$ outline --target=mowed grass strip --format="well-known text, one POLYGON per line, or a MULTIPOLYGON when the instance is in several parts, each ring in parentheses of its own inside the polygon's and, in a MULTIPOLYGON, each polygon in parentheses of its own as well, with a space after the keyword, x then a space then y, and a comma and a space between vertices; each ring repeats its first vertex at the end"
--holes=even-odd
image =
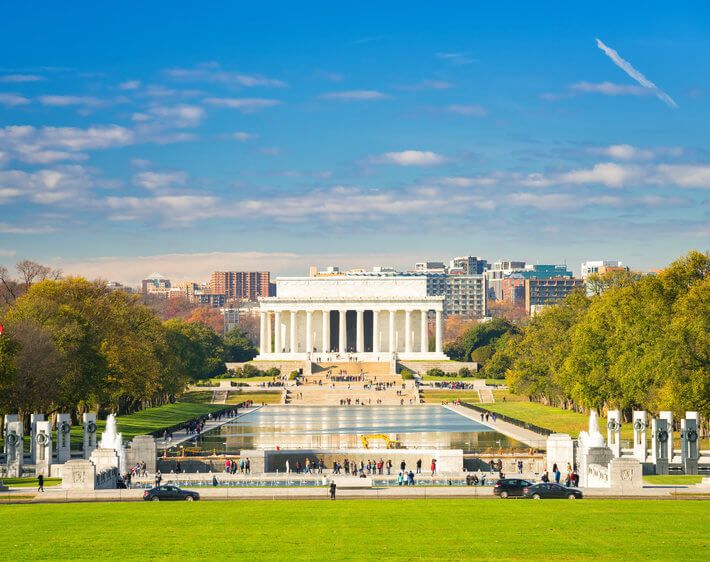
POLYGON ((227 404, 232 405, 241 403, 249 400, 253 401, 254 405, 269 404, 278 404, 281 402, 282 390, 276 390, 270 392, 266 391, 262 392, 240 392, 230 393, 227 399, 227 404))
POLYGON ((3 515, 10 524, 0 526, 0 541, 14 560, 115 560, 136 559, 213 560, 217 559, 282 560, 642 560, 650 559, 707 560, 709 544, 707 532, 708 503, 700 501, 611 500, 556 501, 494 500, 339 500, 332 502, 325 500, 150 503, 103 503, 40 505, 13 505, 3 507, 3 515), (50 538, 45 529, 55 529, 50 538))
POLYGON ((179 424, 200 416, 224 409, 226 405, 188 402, 179 402, 147 409, 129 415, 117 417, 117 423, 118 431, 122 433, 124 439, 130 439, 137 435, 146 434, 179 424))
POLYGON ((479 399, 477 391, 473 390, 452 390, 450 389, 432 390, 427 389, 422 391, 422 396, 425 404, 439 404, 443 401, 452 402, 459 400, 471 403, 478 403, 479 399))

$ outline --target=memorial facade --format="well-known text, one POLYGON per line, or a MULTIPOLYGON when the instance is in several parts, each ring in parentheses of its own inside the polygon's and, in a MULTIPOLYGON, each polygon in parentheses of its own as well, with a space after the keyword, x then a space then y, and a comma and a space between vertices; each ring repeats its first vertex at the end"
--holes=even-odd
POLYGON ((363 274, 322 277, 297 277, 276 279, 277 297, 260 297, 260 354, 256 360, 311 360, 317 362, 354 360, 361 361, 390 361, 394 354, 399 359, 445 360, 449 358, 443 353, 443 296, 427 296, 427 278, 392 275, 380 276, 363 274), (435 327, 431 339, 429 332, 430 322, 435 327))

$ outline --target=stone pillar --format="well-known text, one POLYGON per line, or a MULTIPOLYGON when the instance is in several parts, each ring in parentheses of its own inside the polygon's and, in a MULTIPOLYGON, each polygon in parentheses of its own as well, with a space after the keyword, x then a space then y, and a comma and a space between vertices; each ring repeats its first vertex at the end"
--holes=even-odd
POLYGON ((421 327, 420 325, 421 332, 420 338, 421 344, 421 353, 427 353, 429 345, 428 342, 428 310, 421 310, 421 327))
POLYGON ((37 423, 45 421, 45 415, 43 414, 36 413, 31 415, 31 420, 30 443, 30 456, 33 463, 37 461, 36 452, 36 447, 37 443, 35 438, 37 434, 37 423))
POLYGON ((15 414, 5 414, 4 417, 3 427, 3 431, 4 445, 3 452, 7 454, 7 436, 9 429, 9 423, 19 421, 19 415, 15 414))
POLYGON ((37 421, 34 430, 33 440, 35 443, 35 451, 36 457, 34 460, 36 467, 36 475, 42 474, 46 477, 50 476, 50 470, 52 462, 52 437, 51 422, 47 421, 37 421))
POLYGON ((283 347, 286 347, 282 341, 281 320, 281 311, 276 311, 274 315, 275 317, 274 324, 274 353, 282 353, 283 347))
POLYGON ((330 328, 329 321, 330 311, 326 310, 322 310, 322 352, 326 353, 330 352, 330 328))
POLYGON ((379 328, 379 310, 373 310, 373 320, 372 329, 373 333, 372 342, 372 349, 373 353, 379 353, 380 349, 379 328))
POLYGON ((412 353, 412 321, 411 323, 412 315, 412 310, 405 310, 405 353, 412 353))
POLYGON ((698 461, 699 457, 698 436, 698 412, 686 412, 686 417, 681 422, 681 457, 685 474, 698 474, 698 461))
POLYGON ((621 455, 620 430, 621 426, 620 419, 620 414, 619 410, 609 410, 607 414, 607 445, 612 451, 615 458, 619 458, 621 455))
POLYGON ((666 419, 658 419, 654 418, 652 421, 652 462, 655 466, 655 474, 668 474, 668 464, 669 464, 667 443, 669 439, 669 433, 666 419))
POLYGON ((442 311, 440 310, 436 310, 436 353, 443 353, 443 334, 442 311))
POLYGON ((295 353, 298 351, 296 334, 297 336, 297 317, 298 311, 293 309, 290 313, 290 352, 295 353))
POLYGON ((346 310, 339 310, 339 353, 345 353, 346 349, 347 338, 346 321, 346 310))
POLYGON ((674 447, 673 438, 673 413, 670 411, 659 411, 659 418, 667 420, 667 425, 668 439, 665 445, 667 449, 667 458, 669 463, 673 462, 674 447))
POLYGON ((266 348, 266 314, 263 310, 260 313, 260 337, 259 341, 260 353, 263 354, 268 353, 268 350, 266 348))
POLYGON ((647 413, 644 411, 633 411, 633 429, 634 433, 633 452, 633 456, 642 463, 646 462, 647 450, 647 439, 646 435, 647 427, 647 413))
POLYGON ((389 340, 388 341, 389 347, 388 351, 391 353, 396 353, 395 334, 395 324, 396 310, 389 310, 389 332, 388 336, 389 340))
POLYGON ((88 413, 84 413, 82 417, 83 427, 83 456, 85 459, 89 459, 92 452, 97 446, 97 417, 95 413, 90 412, 88 413))
POLYGON ((306 353, 312 353, 313 351, 313 317, 313 312, 309 309, 306 313, 306 353))
POLYGON ((356 349, 358 353, 364 352, 364 310, 357 310, 356 313, 356 349))
POLYGON ((90 460, 75 460, 67 462, 62 468, 62 489, 86 489, 91 490, 95 489, 96 469, 95 465, 90 460))
POLYGON ((266 314, 266 345, 267 353, 272 353, 272 329, 271 316, 271 312, 267 311, 266 314))
POLYGON ((6 426, 6 444, 7 476, 10 478, 17 478, 22 477, 23 455, 23 423, 19 421, 11 421, 6 426))
POLYGON ((70 441, 71 421, 71 416, 68 414, 58 414, 57 417, 56 429, 57 433, 57 462, 62 464, 71 459, 71 445, 70 441))

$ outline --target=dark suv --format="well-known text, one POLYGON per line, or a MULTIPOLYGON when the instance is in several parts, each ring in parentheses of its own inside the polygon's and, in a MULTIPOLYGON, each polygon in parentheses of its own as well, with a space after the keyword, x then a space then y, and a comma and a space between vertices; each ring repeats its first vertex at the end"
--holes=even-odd
POLYGON ((524 488, 532 486, 531 482, 523 479, 507 478, 498 480, 494 486, 494 494, 502 498, 515 497, 519 497, 523 495, 524 488))
POLYGON ((146 501, 177 501, 181 500, 188 501, 193 501, 200 499, 199 493, 187 490, 183 490, 173 485, 162 485, 143 492, 143 499, 146 501))

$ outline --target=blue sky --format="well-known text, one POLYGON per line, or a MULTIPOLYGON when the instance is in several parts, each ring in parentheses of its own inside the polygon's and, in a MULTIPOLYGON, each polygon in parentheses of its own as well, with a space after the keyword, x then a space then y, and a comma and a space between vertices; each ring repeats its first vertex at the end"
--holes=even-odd
POLYGON ((691 249, 708 249, 708 218, 710 99, 710 7, 698 2, 596 3, 586 5, 470 2, 210 3, 200 9, 188 2, 58 3, 8 3, 0 23, 0 264, 31 257, 71 272, 133 283, 154 270, 174 278, 202 280, 213 269, 267 269, 284 274, 303 273, 309 263, 409 267, 416 261, 469 254, 542 263, 566 261, 576 269, 584 259, 616 258, 639 270, 659 267, 691 249))

